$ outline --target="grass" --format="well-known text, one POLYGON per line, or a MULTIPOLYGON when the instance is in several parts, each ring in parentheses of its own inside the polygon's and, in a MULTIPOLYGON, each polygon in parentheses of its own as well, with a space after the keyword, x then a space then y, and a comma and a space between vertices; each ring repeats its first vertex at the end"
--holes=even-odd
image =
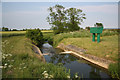
POLYGON ((6 37, 2 38, 2 66, 3 66, 2 71, 2 75, 3 73, 2 77, 5 78, 43 78, 41 79, 48 78, 68 78, 66 77, 70 75, 70 73, 65 70, 67 69, 62 66, 56 65, 54 65, 50 63, 43 63, 39 57, 37 57, 38 55, 33 52, 32 47, 31 41, 24 36, 14 36, 12 37, 6 37))
POLYGON ((92 37, 90 38, 68 38, 61 41, 60 43, 64 43, 65 45, 69 45, 69 44, 82 48, 87 50, 86 54, 89 54, 104 58, 109 59, 115 61, 119 60, 118 59, 118 36, 116 35, 112 36, 107 36, 101 37, 101 42, 99 43, 98 44, 96 40, 96 42, 92 42, 92 37))
POLYGON ((44 40, 47 41, 48 41, 49 44, 53 45, 53 39, 54 33, 52 32, 44 32, 43 35, 44 40))
POLYGON ((108 69, 110 73, 113 78, 116 78, 120 80, 120 64, 116 63, 112 64, 109 65, 109 69, 108 69))
MULTIPOLYGON (((79 31, 72 32, 66 33, 62 33, 54 36, 54 40, 53 43, 55 47, 57 46, 59 42, 63 40, 65 38, 80 38, 87 37, 91 37, 92 35, 89 30, 81 30, 79 31)), ((105 30, 104 30, 102 34, 101 35, 101 36, 105 36, 118 35, 118 32, 117 31, 105 30)))
MULTIPOLYGON (((120 79, 120 71, 119 66, 120 68, 120 62, 119 64, 120 58, 117 56, 119 55, 118 50, 119 50, 118 43, 119 45, 118 40, 119 40, 118 37, 119 39, 118 35, 118 31, 104 30, 102 34, 101 35, 101 42, 99 43, 98 44, 96 40, 96 42, 92 42, 92 37, 91 37, 92 35, 87 31, 81 31, 69 33, 65 33, 59 34, 54 37, 54 46, 56 46, 60 44, 60 43, 64 43, 66 45, 71 45, 69 44, 76 46, 87 50, 86 53, 87 54, 89 54, 99 57, 103 58, 117 62, 115 63, 110 64, 108 70, 112 77, 113 78, 120 79)), ((97 41, 97 38, 96 39, 97 41)))

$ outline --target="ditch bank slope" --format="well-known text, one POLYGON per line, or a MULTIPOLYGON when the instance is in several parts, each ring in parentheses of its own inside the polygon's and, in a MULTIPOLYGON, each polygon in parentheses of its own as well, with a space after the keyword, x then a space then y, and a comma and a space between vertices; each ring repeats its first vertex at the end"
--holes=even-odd
POLYGON ((44 62, 46 62, 44 57, 42 53, 39 48, 35 45, 33 43, 32 47, 33 51, 37 54, 38 54, 37 58, 38 57, 44 62))
POLYGON ((85 54, 86 50, 78 48, 78 47, 71 45, 65 45, 62 43, 58 45, 57 48, 63 49, 65 51, 71 51, 71 53, 69 54, 71 54, 78 57, 82 58, 94 64, 104 68, 107 69, 108 69, 110 63, 115 63, 112 61, 108 60, 94 56, 89 54, 85 54))

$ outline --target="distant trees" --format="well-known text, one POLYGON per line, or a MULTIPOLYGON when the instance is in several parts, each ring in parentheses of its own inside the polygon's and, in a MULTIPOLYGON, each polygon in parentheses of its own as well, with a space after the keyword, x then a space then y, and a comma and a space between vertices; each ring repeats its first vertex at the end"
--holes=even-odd
POLYGON ((84 29, 90 30, 90 27, 89 26, 84 29))
POLYGON ((47 16, 47 21, 48 21, 51 26, 52 24, 52 29, 53 29, 55 34, 61 33, 69 31, 73 31, 78 30, 80 29, 79 25, 80 25, 82 21, 83 23, 83 19, 86 19, 85 14, 81 12, 83 11, 81 9, 71 8, 65 10, 65 9, 66 8, 61 5, 56 5, 52 7, 49 7, 48 9, 50 13, 48 17, 47 16))
POLYGON ((36 46, 41 47, 44 42, 43 35, 40 29, 34 29, 32 30, 27 30, 26 33, 26 37, 27 37, 33 41, 35 45, 38 45, 36 46))
POLYGON ((5 27, 2 27, 2 31, 9 31, 9 29, 5 27))
POLYGON ((103 24, 101 23, 97 23, 93 25, 96 27, 103 27, 103 24))

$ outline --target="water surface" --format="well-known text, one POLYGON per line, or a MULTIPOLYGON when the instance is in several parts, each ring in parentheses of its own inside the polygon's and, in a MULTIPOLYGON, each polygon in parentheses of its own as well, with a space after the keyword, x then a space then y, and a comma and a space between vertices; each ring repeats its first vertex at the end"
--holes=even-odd
POLYGON ((53 48, 50 44, 46 43, 44 44, 43 45, 42 50, 43 54, 48 53, 50 54, 48 55, 44 55, 45 58, 48 63, 52 63, 56 65, 56 64, 61 63, 69 70, 70 68, 70 74, 72 78, 76 72, 77 73, 78 73, 79 76, 83 78, 110 78, 110 77, 107 73, 107 71, 101 68, 96 66, 96 65, 91 64, 91 63, 80 58, 76 58, 75 56, 68 54, 60 54, 58 53, 63 52, 63 50, 55 48, 53 48))

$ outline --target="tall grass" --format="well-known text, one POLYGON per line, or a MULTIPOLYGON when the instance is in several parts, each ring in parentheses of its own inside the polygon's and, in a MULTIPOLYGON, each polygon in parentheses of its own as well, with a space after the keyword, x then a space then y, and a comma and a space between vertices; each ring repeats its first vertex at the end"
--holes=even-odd
POLYGON ((120 64, 118 63, 113 63, 115 64, 110 64, 109 67, 108 71, 109 71, 112 77, 112 78, 116 78, 120 80, 120 71, 119 67, 120 69, 120 64))
POLYGON ((42 61, 35 52, 34 53, 32 49, 32 45, 31 41, 23 36, 14 36, 12 37, 4 37, 2 40, 2 67, 3 65, 2 72, 3 75, 1 76, 4 78, 38 78, 42 79, 47 78, 67 78, 67 76, 71 76, 70 75, 69 71, 68 73, 65 67, 57 65, 55 65, 51 63, 43 63, 42 61))

